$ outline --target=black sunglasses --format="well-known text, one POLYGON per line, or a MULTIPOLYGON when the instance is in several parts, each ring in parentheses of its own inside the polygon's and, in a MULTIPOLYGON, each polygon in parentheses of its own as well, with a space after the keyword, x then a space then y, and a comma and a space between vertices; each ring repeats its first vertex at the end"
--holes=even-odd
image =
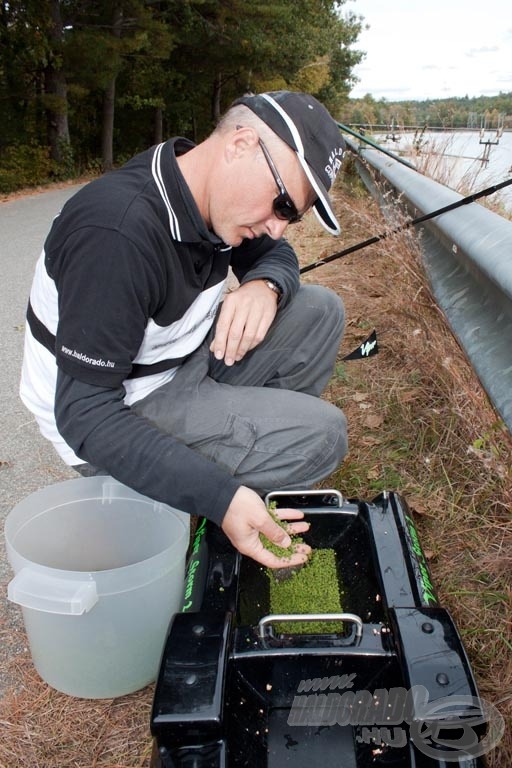
POLYGON ((299 213, 284 184, 270 155, 267 148, 260 137, 259 143, 279 191, 279 195, 273 199, 273 211, 276 217, 281 220, 285 220, 291 223, 295 223, 301 220, 302 216, 299 213))

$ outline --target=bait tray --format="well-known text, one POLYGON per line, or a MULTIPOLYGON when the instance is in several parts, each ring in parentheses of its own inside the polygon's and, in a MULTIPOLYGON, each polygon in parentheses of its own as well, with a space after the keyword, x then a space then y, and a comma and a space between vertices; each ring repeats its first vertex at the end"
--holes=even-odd
MULTIPOLYGON (((409 698, 407 724, 393 719, 388 727, 378 702, 390 690, 426 688, 431 713, 435 704, 453 696, 459 718, 469 713, 460 710, 460 700, 479 697, 476 686, 459 634, 448 612, 440 606, 406 501, 396 493, 384 493, 372 502, 344 501, 336 490, 269 494, 278 506, 303 509, 311 530, 301 537, 314 548, 334 548, 344 614, 327 617, 333 631, 322 635, 278 632, 279 620, 295 621, 294 617, 271 615, 267 571, 252 560, 241 556, 218 528, 205 519, 199 521, 188 566, 183 611, 173 617, 163 654, 150 721, 154 742, 151 768, 268 768, 325 766, 329 768, 450 768, 440 735, 449 712, 426 720, 420 702, 409 698), (361 718, 362 708, 345 723, 339 708, 346 691, 372 697, 373 714, 361 718), (333 707, 335 724, 307 708, 328 700, 333 707)), ((459 742, 456 760, 459 768, 478 768, 485 765, 482 757, 463 756, 459 742)))

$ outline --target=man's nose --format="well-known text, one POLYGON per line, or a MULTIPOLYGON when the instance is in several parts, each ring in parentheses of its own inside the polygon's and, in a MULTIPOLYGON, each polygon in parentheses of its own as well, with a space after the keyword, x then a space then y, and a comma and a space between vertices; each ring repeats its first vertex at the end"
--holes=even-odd
POLYGON ((274 214, 266 221, 267 226, 267 230, 270 237, 275 240, 281 238, 289 222, 285 220, 277 218, 274 214))

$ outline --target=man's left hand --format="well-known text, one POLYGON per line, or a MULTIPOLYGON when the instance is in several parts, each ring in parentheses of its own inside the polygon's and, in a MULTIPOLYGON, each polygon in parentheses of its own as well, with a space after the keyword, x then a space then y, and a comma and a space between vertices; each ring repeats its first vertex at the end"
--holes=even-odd
POLYGON ((278 297, 266 284, 264 280, 255 280, 246 283, 225 296, 217 322, 215 333, 210 349, 218 360, 224 359, 225 364, 229 366, 243 359, 246 353, 260 344, 265 337, 276 315, 278 297))

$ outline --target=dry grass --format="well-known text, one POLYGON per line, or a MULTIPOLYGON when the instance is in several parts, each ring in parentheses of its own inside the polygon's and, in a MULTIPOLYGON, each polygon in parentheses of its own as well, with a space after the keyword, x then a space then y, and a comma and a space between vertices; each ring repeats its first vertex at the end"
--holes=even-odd
MULTIPOLYGON (((414 235, 409 231, 307 274, 305 280, 330 286, 346 300, 348 323, 340 358, 360 343, 374 326, 378 331, 381 354, 364 361, 339 363, 326 396, 345 410, 350 424, 351 450, 341 469, 325 485, 335 485, 347 495, 370 498, 383 488, 403 491, 412 508, 443 605, 451 610, 464 639, 483 697, 497 706, 508 722, 508 733, 488 760, 489 768, 501 768, 512 763, 512 663, 510 621, 512 602, 512 534, 510 512, 512 500, 511 439, 497 418, 465 358, 436 307, 423 276, 414 235)), ((149 722, 152 688, 112 701, 82 701, 55 692, 39 679, 31 664, 22 629, 18 631, 18 652, 9 671, 14 685, 0 704, 0 768, 148 768, 150 751, 149 722)), ((312 216, 289 231, 305 264, 382 231, 386 226, 377 208, 357 187, 348 191, 340 186, 337 191, 337 205, 345 234, 338 243, 322 233, 312 216)), ((1 630, 10 625, 0 618, 1 630)))
MULTIPOLYGON (((466 196, 491 186, 505 179, 496 178, 496 174, 489 171, 486 163, 482 162, 478 158, 462 160, 459 155, 464 152, 464 148, 455 148, 453 133, 445 136, 439 135, 431 136, 423 140, 420 147, 410 158, 420 173, 448 187, 452 187, 454 176, 459 179, 453 188, 462 195, 466 196), (457 170, 460 163, 465 163, 466 170, 462 174, 457 170)), ((512 219, 512 211, 501 191, 488 196, 480 198, 480 204, 508 219, 512 219)))
POLYGON ((141 768, 149 765, 151 749, 148 727, 150 717, 151 693, 149 689, 117 699, 91 701, 72 698, 54 690, 41 681, 26 653, 14 663, 15 668, 10 671, 19 682, 0 703, 0 721, 2 732, 0 743, 0 767, 5 768, 141 768))
MULTIPOLYGON (((345 410, 349 420, 350 452, 343 465, 328 483, 350 495, 369 499, 383 489, 402 491, 412 508, 443 607, 451 610, 466 645, 483 698, 495 704, 507 721, 507 733, 494 754, 488 756, 489 768, 512 764, 512 642, 511 630, 512 600, 512 438, 494 411, 432 297, 421 266, 418 235, 409 231, 388 239, 306 275, 306 279, 330 285, 344 297, 349 321, 341 357, 362 341, 374 326, 378 332, 380 354, 365 361, 340 363, 326 396, 345 410)), ((378 211, 365 197, 359 202, 352 191, 338 189, 338 205, 347 235, 343 246, 387 229, 378 211)), ((313 247, 317 244, 317 234, 305 235, 313 247)))

